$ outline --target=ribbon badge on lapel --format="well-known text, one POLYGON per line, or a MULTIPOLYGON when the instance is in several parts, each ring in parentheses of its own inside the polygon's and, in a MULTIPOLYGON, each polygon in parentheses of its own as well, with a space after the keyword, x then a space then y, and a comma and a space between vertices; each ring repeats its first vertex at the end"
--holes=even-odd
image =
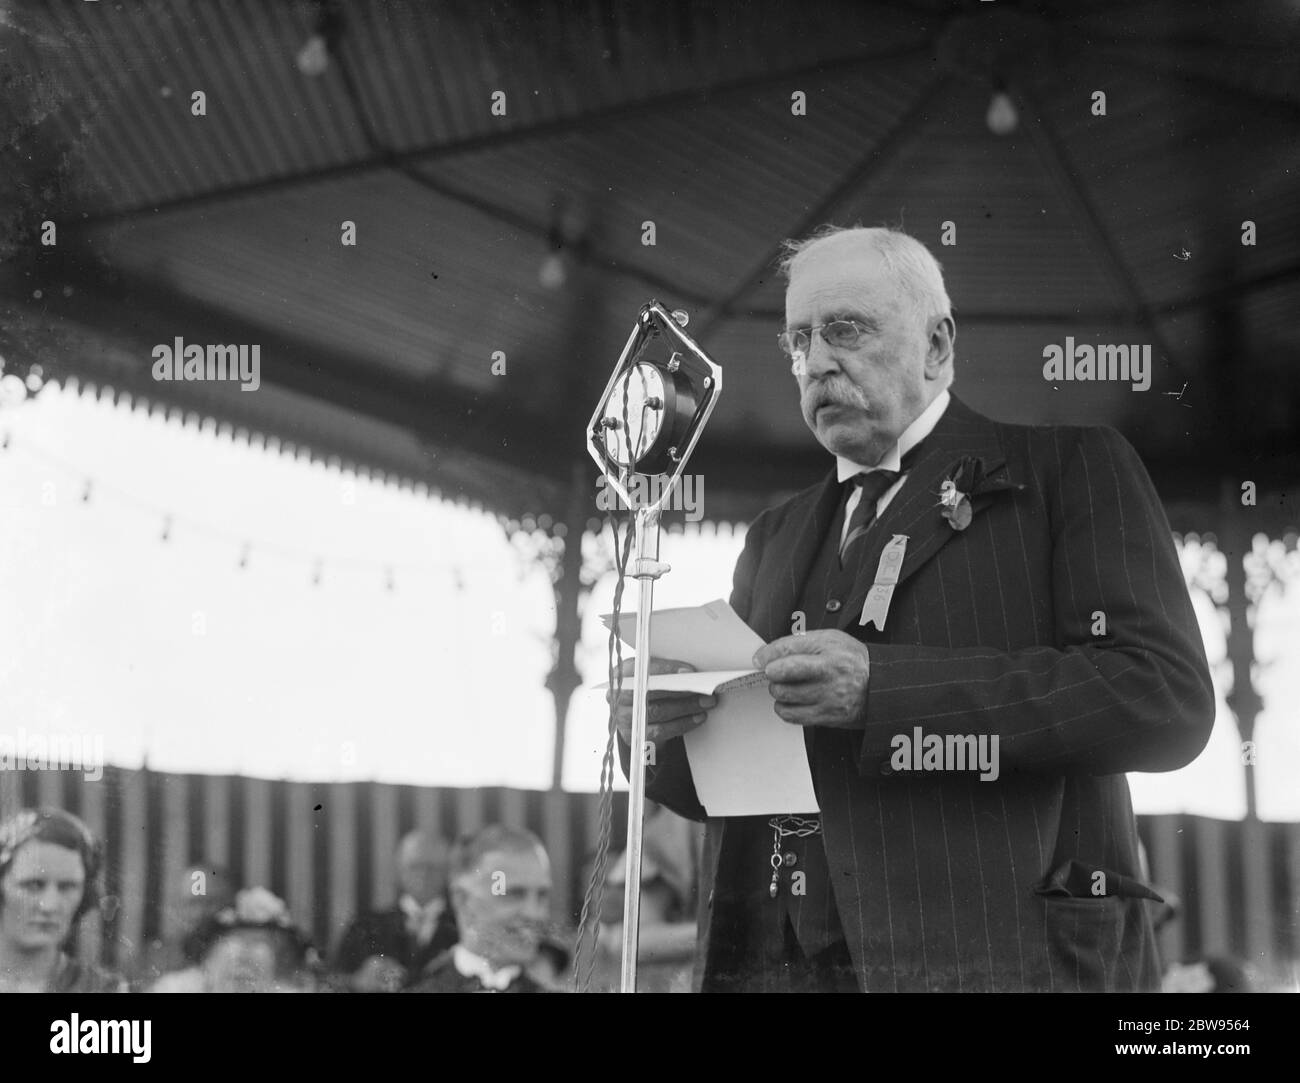
POLYGON ((970 524, 973 517, 972 499, 981 495, 1005 491, 1021 491, 1025 485, 1011 482, 1007 476, 1005 460, 987 466, 982 459, 965 456, 948 471, 948 476, 941 484, 939 499, 940 513, 954 531, 964 531, 970 524))
POLYGON ((889 607, 899 578, 908 539, 908 535, 893 535, 881 555, 873 585, 869 590, 859 622, 859 626, 874 624, 878 631, 883 631, 889 607))

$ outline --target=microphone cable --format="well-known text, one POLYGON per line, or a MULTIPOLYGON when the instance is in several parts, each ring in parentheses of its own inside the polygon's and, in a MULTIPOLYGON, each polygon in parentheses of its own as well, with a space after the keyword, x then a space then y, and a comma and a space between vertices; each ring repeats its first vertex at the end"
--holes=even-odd
MULTIPOLYGON (((625 533, 620 547, 618 518, 615 510, 610 513, 617 576, 614 588, 611 623, 607 647, 610 696, 605 750, 602 761, 598 807, 598 840, 592 869, 583 900, 573 956, 572 980, 574 992, 588 992, 597 959, 597 940, 612 834, 617 709, 623 688, 622 639, 619 635, 624 586, 635 528, 635 509, 629 504, 625 533)), ((621 413, 628 458, 626 477, 634 475, 639 448, 633 446, 629 420, 629 392, 632 373, 637 371, 636 359, 644 350, 645 343, 634 357, 623 382, 621 413)), ((643 443, 647 408, 644 381, 641 416, 637 444, 643 443)), ((638 644, 639 661, 649 662, 648 644, 638 644)), ((633 748, 631 755, 642 754, 633 748)))

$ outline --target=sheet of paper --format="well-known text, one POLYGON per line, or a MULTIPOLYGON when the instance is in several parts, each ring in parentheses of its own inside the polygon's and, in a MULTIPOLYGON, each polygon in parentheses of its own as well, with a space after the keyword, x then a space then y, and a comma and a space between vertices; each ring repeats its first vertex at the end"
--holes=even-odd
MULTIPOLYGON (((719 599, 702 606, 654 611, 651 626, 651 655, 686 662, 701 671, 728 670, 753 670, 753 654, 763 645, 763 640, 743 622, 726 601, 719 599)), ((636 613, 621 615, 619 634, 626 644, 636 648, 636 613)), ((612 617, 607 614, 603 619, 608 628, 612 617)))
MULTIPOLYGON (((648 686, 651 691, 677 691, 694 692, 705 695, 715 692, 720 686, 749 677, 759 676, 757 671, 751 670, 692 672, 680 674, 654 675, 649 678, 648 686)), ((630 685, 625 677, 625 688, 630 685)))
POLYGON ((784 722, 775 714, 774 703, 764 681, 720 693, 718 706, 709 711, 708 722, 685 735, 685 744, 697 795, 710 816, 744 816, 819 812, 804 744, 803 728, 784 722))
MULTIPOLYGON (((802 728, 785 723, 777 715, 765 681, 752 669, 752 656, 763 643, 724 600, 717 600, 704 606, 655 612, 651 628, 651 654, 692 664, 701 672, 651 677, 651 690, 709 692, 732 681, 736 683, 720 692, 718 705, 709 712, 708 722, 686 735, 685 744, 697 795, 710 816, 742 816, 790 813, 807 814, 819 811, 811 779, 802 728)), ((620 637, 635 648, 635 614, 620 618, 620 637)))

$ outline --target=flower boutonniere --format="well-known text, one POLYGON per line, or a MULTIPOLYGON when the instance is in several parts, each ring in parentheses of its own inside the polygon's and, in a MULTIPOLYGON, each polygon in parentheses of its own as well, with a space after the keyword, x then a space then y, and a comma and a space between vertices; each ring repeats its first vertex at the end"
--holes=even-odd
POLYGON ((997 492, 1022 490, 1025 486, 1009 481, 1005 461, 987 464, 982 459, 968 456, 958 461, 948 472, 947 476, 941 484, 939 504, 942 516, 954 530, 961 531, 969 526, 973 516, 972 501, 974 497, 997 492))

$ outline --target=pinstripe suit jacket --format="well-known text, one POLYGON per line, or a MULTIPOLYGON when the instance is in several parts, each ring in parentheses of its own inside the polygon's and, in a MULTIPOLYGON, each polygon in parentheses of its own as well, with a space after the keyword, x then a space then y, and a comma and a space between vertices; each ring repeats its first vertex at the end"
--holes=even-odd
MULTIPOLYGON (((1104 427, 1031 427, 994 423, 953 398, 898 493, 859 545, 861 569, 838 626, 870 647, 869 691, 861 730, 810 728, 806 735, 833 889, 860 987, 866 991, 1118 990, 1158 987, 1154 940, 1140 878, 1136 828, 1124 772, 1173 770, 1193 760, 1209 738, 1215 702, 1201 639, 1162 506, 1138 456, 1118 432, 1104 427), (987 783, 970 774, 891 772, 892 738, 920 726, 925 734, 999 736, 1000 777, 987 783), (972 524, 959 533, 940 516, 940 484, 965 455, 1004 469, 1011 487, 974 497, 972 524), (895 534, 908 535, 907 551, 884 631, 857 624, 884 545, 895 534)), ((735 570, 732 606, 767 642, 788 634, 804 578, 835 517, 840 492, 833 470, 824 481, 757 517, 735 570)), ((648 795, 691 819, 707 820, 696 986, 710 988, 712 914, 730 901, 729 887, 715 878, 728 821, 708 818, 695 793, 681 738, 664 744, 648 777, 648 795)))

